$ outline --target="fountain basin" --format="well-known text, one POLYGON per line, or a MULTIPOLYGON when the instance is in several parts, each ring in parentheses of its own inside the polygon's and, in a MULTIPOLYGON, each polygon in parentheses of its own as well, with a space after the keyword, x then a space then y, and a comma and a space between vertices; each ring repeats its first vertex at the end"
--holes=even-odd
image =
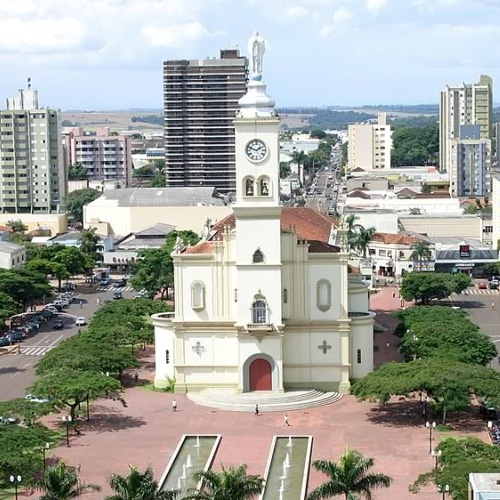
POLYGON ((312 436, 274 436, 266 468, 265 476, 265 488, 258 500, 304 500, 306 496, 312 447, 312 436))
POLYGON ((221 439, 222 435, 183 435, 180 440, 171 458, 159 483, 159 487, 160 491, 173 490, 180 490, 185 493, 188 489, 194 489, 199 487, 198 483, 193 477, 193 472, 201 470, 206 471, 211 467, 221 439))

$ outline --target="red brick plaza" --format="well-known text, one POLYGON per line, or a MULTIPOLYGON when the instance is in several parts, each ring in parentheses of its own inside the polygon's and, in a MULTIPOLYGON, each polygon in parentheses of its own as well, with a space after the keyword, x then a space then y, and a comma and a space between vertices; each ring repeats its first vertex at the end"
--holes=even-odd
MULTIPOLYGON (((414 498, 421 500, 437 500, 442 497, 431 485, 416 496, 408 491, 408 486, 422 473, 431 469, 435 460, 429 455, 429 431, 423 425, 420 404, 416 402, 401 402, 380 406, 369 403, 359 403, 351 396, 345 397, 336 403, 325 407, 288 413, 291 427, 283 428, 284 413, 264 413, 257 417, 252 413, 227 412, 196 406, 184 395, 175 395, 180 410, 175 414, 171 408, 172 394, 152 392, 141 387, 130 387, 125 392, 126 408, 119 402, 104 400, 92 405, 90 421, 81 425, 81 435, 71 435, 71 447, 61 446, 54 451, 54 455, 73 465, 81 465, 82 480, 102 485, 103 491, 84 495, 87 500, 102 499, 108 492, 107 479, 111 473, 126 474, 129 463, 143 469, 151 464, 157 478, 160 478, 182 434, 219 434, 223 436, 214 464, 215 469, 220 469, 220 463, 238 465, 246 462, 251 473, 264 474, 273 435, 310 435, 314 437, 312 458, 336 460, 347 445, 376 460, 376 470, 386 473, 394 479, 393 487, 374 494, 374 499, 397 500, 414 498)), ((457 430, 440 435, 436 433, 435 446, 441 436, 470 434, 487 440, 487 435, 482 422, 463 415, 450 423, 457 430)), ((376 342, 380 347, 378 362, 397 358, 395 338, 390 331, 376 335, 376 342)), ((372 308, 381 312, 394 308, 399 299, 391 297, 393 289, 387 287, 373 297, 372 308)), ((153 378, 152 363, 147 363, 139 376, 142 383, 153 378)), ((322 477, 311 471, 309 491, 322 481, 322 477)), ((49 424, 58 425, 60 416, 53 415, 47 419, 49 424)), ((387 317, 381 316, 378 321, 383 323, 387 317)), ((396 323, 389 317, 390 327, 396 323)))

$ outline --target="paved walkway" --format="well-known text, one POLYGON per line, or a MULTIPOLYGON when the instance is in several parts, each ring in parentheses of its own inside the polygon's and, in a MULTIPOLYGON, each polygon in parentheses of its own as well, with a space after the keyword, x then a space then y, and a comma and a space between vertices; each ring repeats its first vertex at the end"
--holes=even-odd
MULTIPOLYGON (((220 469, 220 463, 237 465, 246 462, 250 473, 264 474, 273 435, 314 435, 313 459, 337 459, 347 444, 376 459, 376 469, 394 477, 394 484, 390 489, 374 495, 375 500, 438 500, 442 497, 430 486, 416 497, 408 492, 408 486, 421 473, 432 469, 433 461, 429 455, 428 429, 422 427, 420 403, 402 402, 380 406, 369 403, 359 403, 350 395, 333 405, 309 410, 288 412, 291 427, 283 427, 284 413, 263 413, 257 418, 253 414, 220 411, 196 406, 185 395, 176 395, 179 411, 175 414, 171 409, 172 394, 153 392, 142 387, 134 387, 133 381, 125 393, 126 407, 118 402, 103 400, 92 405, 90 422, 81 424, 81 436, 71 435, 71 448, 62 445, 53 454, 74 465, 81 464, 81 479, 103 485, 103 492, 84 495, 85 500, 101 500, 109 491, 105 483, 111 473, 125 474, 129 463, 142 468, 152 465, 156 478, 160 477, 182 435, 186 433, 215 433, 223 436, 213 468, 220 469)), ((145 351, 145 369, 140 371, 140 384, 152 379, 152 351, 145 351)), ((475 421, 473 417, 467 415, 454 423, 459 430, 475 421)), ((312 471, 308 489, 314 488, 322 481, 322 477, 312 471)), ((486 439, 483 423, 478 420, 473 434, 486 439)), ((60 416, 49 416, 46 421, 51 425, 60 425, 60 416)), ((445 433, 445 437, 456 433, 445 433)))

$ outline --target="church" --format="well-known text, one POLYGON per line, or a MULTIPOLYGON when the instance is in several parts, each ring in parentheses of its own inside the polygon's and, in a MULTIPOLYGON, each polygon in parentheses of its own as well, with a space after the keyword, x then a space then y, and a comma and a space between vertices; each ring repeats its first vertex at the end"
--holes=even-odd
POLYGON ((240 110, 234 120, 237 188, 232 214, 217 223, 206 237, 195 246, 184 248, 179 243, 173 253, 175 288, 175 312, 153 315, 155 334, 155 386, 161 388, 175 381, 175 392, 183 393, 211 388, 228 388, 239 392, 258 391, 284 392, 288 389, 312 388, 348 394, 352 381, 361 378, 373 370, 373 313, 369 311, 369 289, 355 273, 349 273, 346 230, 321 213, 302 207, 284 207, 280 201, 279 180, 279 137, 280 121, 262 78, 262 58, 266 43, 257 34, 249 40, 250 72, 247 94, 239 100, 240 110))

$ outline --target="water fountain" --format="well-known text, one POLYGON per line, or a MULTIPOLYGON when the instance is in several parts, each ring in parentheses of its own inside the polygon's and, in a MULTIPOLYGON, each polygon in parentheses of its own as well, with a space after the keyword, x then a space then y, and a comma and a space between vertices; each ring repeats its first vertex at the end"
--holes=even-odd
POLYGON ((288 468, 286 469, 290 468, 290 456, 288 452, 286 453, 286 457, 284 461, 284 467, 288 468))
POLYGON ((160 491, 175 489, 185 491, 191 489, 197 488, 198 483, 193 476, 193 472, 201 470, 205 471, 209 469, 212 463, 219 444, 221 439, 221 435, 183 435, 173 454, 171 459, 160 481, 160 491))
POLYGON ((293 443, 292 438, 293 437, 289 436, 287 446, 288 448, 292 448, 293 447, 293 443))

